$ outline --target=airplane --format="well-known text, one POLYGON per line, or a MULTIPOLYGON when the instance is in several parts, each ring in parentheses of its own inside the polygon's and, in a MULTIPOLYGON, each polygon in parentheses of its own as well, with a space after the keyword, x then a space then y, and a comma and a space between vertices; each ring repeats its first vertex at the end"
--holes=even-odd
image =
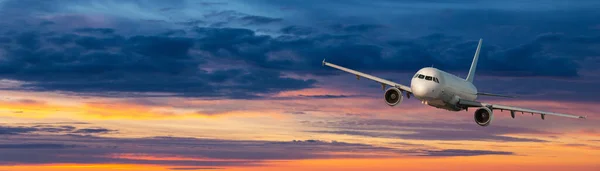
POLYGON ((408 99, 412 95, 418 99, 424 104, 449 111, 468 111, 469 108, 478 108, 474 113, 474 119, 477 124, 484 127, 490 125, 493 119, 493 110, 505 111, 504 110, 510 111, 511 117, 514 118, 516 112, 536 114, 540 115, 543 121, 546 115, 558 116, 571 118, 586 119, 586 116, 579 116, 568 114, 549 112, 531 109, 494 104, 485 103, 477 101, 477 96, 486 96, 513 97, 509 96, 489 93, 478 92, 473 83, 481 47, 482 43, 482 39, 480 39, 467 77, 464 79, 454 75, 432 67, 426 67, 418 70, 411 80, 410 87, 377 77, 327 62, 323 59, 322 65, 334 68, 356 75, 357 80, 363 77, 377 82, 381 84, 384 91, 385 89, 384 98, 385 102, 390 106, 395 106, 403 102, 403 94, 405 93, 408 99), (391 86, 386 90, 386 86, 391 86))

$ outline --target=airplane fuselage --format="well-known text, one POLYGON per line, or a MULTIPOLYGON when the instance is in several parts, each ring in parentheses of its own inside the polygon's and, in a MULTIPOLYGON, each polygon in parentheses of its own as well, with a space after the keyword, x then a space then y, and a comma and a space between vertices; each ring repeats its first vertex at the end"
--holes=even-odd
POLYGON ((411 87, 413 95, 425 104, 438 108, 440 108, 452 111, 459 111, 464 109, 456 105, 460 99, 475 101, 477 97, 477 89, 472 83, 465 80, 454 75, 432 67, 428 67, 418 70, 411 80, 411 87))

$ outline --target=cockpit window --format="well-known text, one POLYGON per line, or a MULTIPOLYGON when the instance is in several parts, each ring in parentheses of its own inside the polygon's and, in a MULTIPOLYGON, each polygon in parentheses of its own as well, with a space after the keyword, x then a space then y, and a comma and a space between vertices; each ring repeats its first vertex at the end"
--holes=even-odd
POLYGON ((420 74, 417 74, 413 77, 415 78, 424 79, 429 81, 433 81, 434 82, 439 83, 439 82, 438 78, 430 76, 428 76, 420 74))

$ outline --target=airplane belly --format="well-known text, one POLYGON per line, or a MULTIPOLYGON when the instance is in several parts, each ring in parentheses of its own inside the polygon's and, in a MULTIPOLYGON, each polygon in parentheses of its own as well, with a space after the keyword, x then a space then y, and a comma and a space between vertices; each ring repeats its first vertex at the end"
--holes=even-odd
POLYGON ((445 102, 443 100, 439 99, 433 99, 435 100, 431 100, 427 101, 427 104, 431 106, 439 108, 445 106, 445 102))
POLYGON ((441 108, 443 108, 452 111, 459 111, 463 109, 457 106, 457 105, 459 101, 461 98, 457 95, 454 92, 452 88, 447 88, 443 90, 440 95, 440 101, 444 104, 439 104, 439 107, 437 106, 435 107, 441 108))

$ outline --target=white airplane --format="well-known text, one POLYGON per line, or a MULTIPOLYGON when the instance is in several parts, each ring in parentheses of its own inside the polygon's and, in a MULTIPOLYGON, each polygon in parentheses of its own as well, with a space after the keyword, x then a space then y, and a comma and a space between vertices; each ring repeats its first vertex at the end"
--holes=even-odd
POLYGON ((463 79, 454 75, 432 67, 426 67, 419 70, 412 79, 410 87, 347 68, 323 61, 323 65, 335 68, 356 75, 357 79, 361 77, 367 78, 375 81, 381 84, 384 90, 387 86, 392 86, 384 92, 384 100, 390 106, 394 106, 400 104, 403 100, 403 93, 405 92, 408 99, 413 95, 427 105, 451 111, 462 111, 474 107, 478 108, 474 113, 474 119, 477 124, 481 126, 488 126, 493 119, 493 110, 509 110, 513 119, 516 112, 536 114, 540 114, 542 120, 547 115, 561 116, 564 117, 585 119, 585 116, 580 116, 529 109, 493 104, 484 103, 476 101, 478 95, 490 96, 511 97, 509 96, 478 92, 476 88, 472 83, 474 78, 481 46, 482 44, 482 39, 480 39, 467 78, 463 79))

